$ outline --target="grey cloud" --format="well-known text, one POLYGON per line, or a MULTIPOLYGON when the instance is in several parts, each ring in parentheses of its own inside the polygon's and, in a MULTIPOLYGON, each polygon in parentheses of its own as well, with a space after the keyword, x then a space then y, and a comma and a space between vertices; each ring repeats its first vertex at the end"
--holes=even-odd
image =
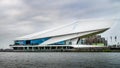
MULTIPOLYGON (((73 22, 79 19, 94 18, 114 18, 118 17, 119 19, 120 13, 120 5, 120 1, 114 0, 11 0, 13 1, 7 0, 0 0, 0 41, 1 39, 0 44, 1 49, 3 46, 4 48, 9 47, 8 45, 12 42, 14 38, 21 36, 23 36, 27 34, 30 34, 35 32, 42 31, 49 28, 54 28, 57 26, 58 26, 73 22)), ((116 31, 119 29, 114 27, 116 31)), ((107 31, 109 32, 105 34, 109 34, 110 31, 107 31)), ((119 23, 117 26, 117 28, 119 24, 120 25, 119 23)))

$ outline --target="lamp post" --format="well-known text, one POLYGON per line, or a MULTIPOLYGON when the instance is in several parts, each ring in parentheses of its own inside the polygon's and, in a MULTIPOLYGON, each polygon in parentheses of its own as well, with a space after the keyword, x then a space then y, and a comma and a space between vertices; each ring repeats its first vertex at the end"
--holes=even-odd
POLYGON ((115 36, 115 44, 117 48, 117 36, 115 36))
POLYGON ((111 44, 112 46, 112 36, 110 36, 111 44))

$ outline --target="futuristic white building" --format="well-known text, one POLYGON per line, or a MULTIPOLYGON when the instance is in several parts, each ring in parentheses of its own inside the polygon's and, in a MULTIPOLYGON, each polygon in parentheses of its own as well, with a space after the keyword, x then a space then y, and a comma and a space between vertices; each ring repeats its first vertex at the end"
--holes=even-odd
POLYGON ((83 20, 73 23, 58 27, 57 28, 55 27, 52 29, 47 30, 45 31, 32 34, 21 37, 18 38, 14 40, 14 45, 11 45, 11 47, 15 50, 24 50, 35 51, 38 50, 36 51, 40 50, 38 51, 47 50, 61 50, 61 49, 63 50, 76 48, 85 47, 98 47, 100 46, 84 45, 80 45, 79 43, 81 38, 85 37, 85 36, 98 34, 103 32, 109 29, 113 23, 113 21, 111 20, 83 20))

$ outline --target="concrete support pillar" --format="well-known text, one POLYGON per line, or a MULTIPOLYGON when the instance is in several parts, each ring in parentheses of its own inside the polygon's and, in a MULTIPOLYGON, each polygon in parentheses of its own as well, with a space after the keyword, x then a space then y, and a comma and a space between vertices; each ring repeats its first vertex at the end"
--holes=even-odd
POLYGON ((29 47, 27 47, 27 50, 29 50, 29 47))
POLYGON ((66 48, 67 50, 67 45, 66 48))
POLYGON ((39 46, 38 49, 39 50, 40 50, 39 46))
POLYGON ((51 46, 50 49, 51 51, 51 46))
POLYGON ((23 48, 23 51, 26 50, 24 46, 23 48))
POLYGON ((34 47, 32 47, 32 51, 34 51, 34 47))
POLYGON ((57 45, 56 48, 54 49, 57 49, 57 45))
POLYGON ((45 51, 45 46, 44 49, 45 51))

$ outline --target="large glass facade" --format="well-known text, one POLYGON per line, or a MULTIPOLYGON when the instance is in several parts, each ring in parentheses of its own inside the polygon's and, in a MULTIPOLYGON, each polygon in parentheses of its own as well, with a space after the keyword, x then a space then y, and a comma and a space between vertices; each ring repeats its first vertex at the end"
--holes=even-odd
POLYGON ((49 39, 51 38, 43 38, 39 39, 31 40, 30 43, 32 45, 38 45, 48 40, 49 39))
POLYGON ((53 45, 66 45, 66 41, 61 41, 56 43, 50 44, 53 45))
POLYGON ((41 38, 39 39, 27 40, 17 40, 15 41, 15 45, 38 45, 48 40, 49 39, 51 38, 41 38))
POLYGON ((15 45, 25 45, 26 43, 26 41, 24 40, 16 40, 15 43, 15 45))

